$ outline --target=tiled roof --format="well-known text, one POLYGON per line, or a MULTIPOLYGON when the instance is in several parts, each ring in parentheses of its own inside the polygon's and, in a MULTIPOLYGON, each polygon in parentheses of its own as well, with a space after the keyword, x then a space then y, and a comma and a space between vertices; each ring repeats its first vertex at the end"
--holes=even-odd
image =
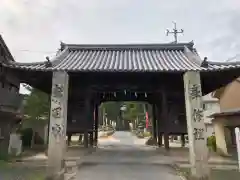
POLYGON ((215 113, 209 116, 209 117, 213 118, 213 117, 228 116, 239 116, 240 114, 240 109, 238 108, 236 109, 229 109, 224 111, 218 112, 220 113, 215 113))
POLYGON ((50 71, 54 70, 77 71, 84 72, 88 71, 113 72, 167 72, 176 72, 174 71, 183 72, 192 70, 195 71, 218 70, 240 67, 240 64, 213 63, 207 62, 208 66, 203 65, 202 61, 193 47, 193 42, 189 43, 167 44, 150 44, 106 45, 83 45, 61 44, 61 52, 52 60, 50 65, 45 62, 35 63, 12 63, 10 66, 14 68, 18 68, 31 70, 50 71))

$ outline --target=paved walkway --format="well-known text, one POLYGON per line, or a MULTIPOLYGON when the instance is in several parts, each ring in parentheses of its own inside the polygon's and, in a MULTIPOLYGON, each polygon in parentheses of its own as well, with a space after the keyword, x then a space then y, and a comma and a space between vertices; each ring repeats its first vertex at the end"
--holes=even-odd
POLYGON ((106 140, 100 140, 99 144, 99 148, 96 152, 91 155, 87 156, 82 159, 82 164, 77 174, 77 180, 96 180, 94 179, 103 180, 142 180, 155 180, 159 179, 172 180, 181 180, 181 178, 176 174, 175 170, 168 165, 164 164, 154 164, 150 161, 158 154, 155 149, 155 148, 144 146, 145 140, 140 140, 132 135, 131 133, 125 132, 116 132, 110 139, 106 140))
MULTIPOLYGON (((129 180, 139 179, 137 180, 146 179, 152 180, 151 179, 182 180, 176 173, 174 169, 169 165, 175 163, 184 169, 189 170, 188 156, 189 158, 188 149, 178 148, 172 148, 168 154, 164 153, 163 148, 159 149, 155 147, 146 146, 145 143, 146 139, 139 139, 127 132, 116 132, 114 135, 108 138, 99 138, 99 146, 94 153, 89 155, 86 151, 78 147, 72 147, 68 149, 67 156, 77 160, 81 164, 77 175, 79 180, 86 179, 90 180, 93 179, 103 180, 114 179, 124 179, 129 180)), ((12 179, 12 177, 22 176, 26 177, 31 176, 29 179, 35 180, 33 176, 28 172, 32 172, 40 180, 39 176, 45 174, 44 171, 47 158, 44 153, 42 153, 31 157, 24 158, 25 161, 16 164, 12 167, 0 168, 0 179, 12 179), (10 170, 14 168, 14 172, 10 170), (31 170, 28 168, 31 167, 31 170)), ((229 177, 235 173, 236 175, 236 160, 232 160, 228 158, 222 158, 218 156, 212 156, 209 161, 209 166, 218 170, 213 171, 218 177, 223 177, 221 174, 230 174, 225 177, 229 177), (225 171, 219 170, 220 169, 224 169, 225 171)), ((170 143, 172 147, 177 147, 179 145, 170 143)), ((23 178, 27 180, 28 178, 23 178)))

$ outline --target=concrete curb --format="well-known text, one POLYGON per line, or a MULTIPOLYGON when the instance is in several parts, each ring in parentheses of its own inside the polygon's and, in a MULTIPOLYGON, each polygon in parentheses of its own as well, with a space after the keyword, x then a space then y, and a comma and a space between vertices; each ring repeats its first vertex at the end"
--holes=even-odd
MULTIPOLYGON (((222 166, 227 165, 234 165, 234 166, 239 164, 236 162, 208 162, 209 165, 224 165, 222 166)), ((184 161, 174 161, 175 163, 180 164, 184 164, 185 165, 190 164, 190 162, 184 161)))

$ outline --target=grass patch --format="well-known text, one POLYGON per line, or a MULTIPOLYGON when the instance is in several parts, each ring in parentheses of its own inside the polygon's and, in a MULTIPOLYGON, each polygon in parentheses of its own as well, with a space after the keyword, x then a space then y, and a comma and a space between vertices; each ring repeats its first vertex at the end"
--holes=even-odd
POLYGON ((46 174, 44 168, 40 168, 26 167, 17 167, 13 166, 11 167, 6 167, 2 169, 0 167, 0 179, 9 180, 17 179, 32 180, 45 180, 46 176, 46 174))
MULTIPOLYGON (((210 173, 210 177, 209 180, 224 180, 228 179, 235 180, 239 180, 240 178, 240 172, 236 170, 224 170, 216 169, 212 169, 210 173)), ((191 177, 191 175, 190 168, 174 168, 177 170, 178 174, 184 177, 188 180, 194 180, 191 177)))
POLYGON ((10 166, 8 162, 1 160, 0 161, 0 169, 8 168, 10 166))
POLYGON ((28 175, 27 179, 28 178, 30 180, 45 180, 46 176, 44 173, 40 172, 36 172, 36 173, 28 175))

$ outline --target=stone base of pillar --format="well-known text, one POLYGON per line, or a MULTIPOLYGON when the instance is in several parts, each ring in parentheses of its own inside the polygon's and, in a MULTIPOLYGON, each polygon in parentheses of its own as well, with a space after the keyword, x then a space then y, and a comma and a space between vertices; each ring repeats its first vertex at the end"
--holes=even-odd
POLYGON ((59 172, 55 173, 57 174, 48 173, 48 174, 45 178, 45 180, 65 180, 64 175, 65 169, 64 164, 62 168, 59 172))

